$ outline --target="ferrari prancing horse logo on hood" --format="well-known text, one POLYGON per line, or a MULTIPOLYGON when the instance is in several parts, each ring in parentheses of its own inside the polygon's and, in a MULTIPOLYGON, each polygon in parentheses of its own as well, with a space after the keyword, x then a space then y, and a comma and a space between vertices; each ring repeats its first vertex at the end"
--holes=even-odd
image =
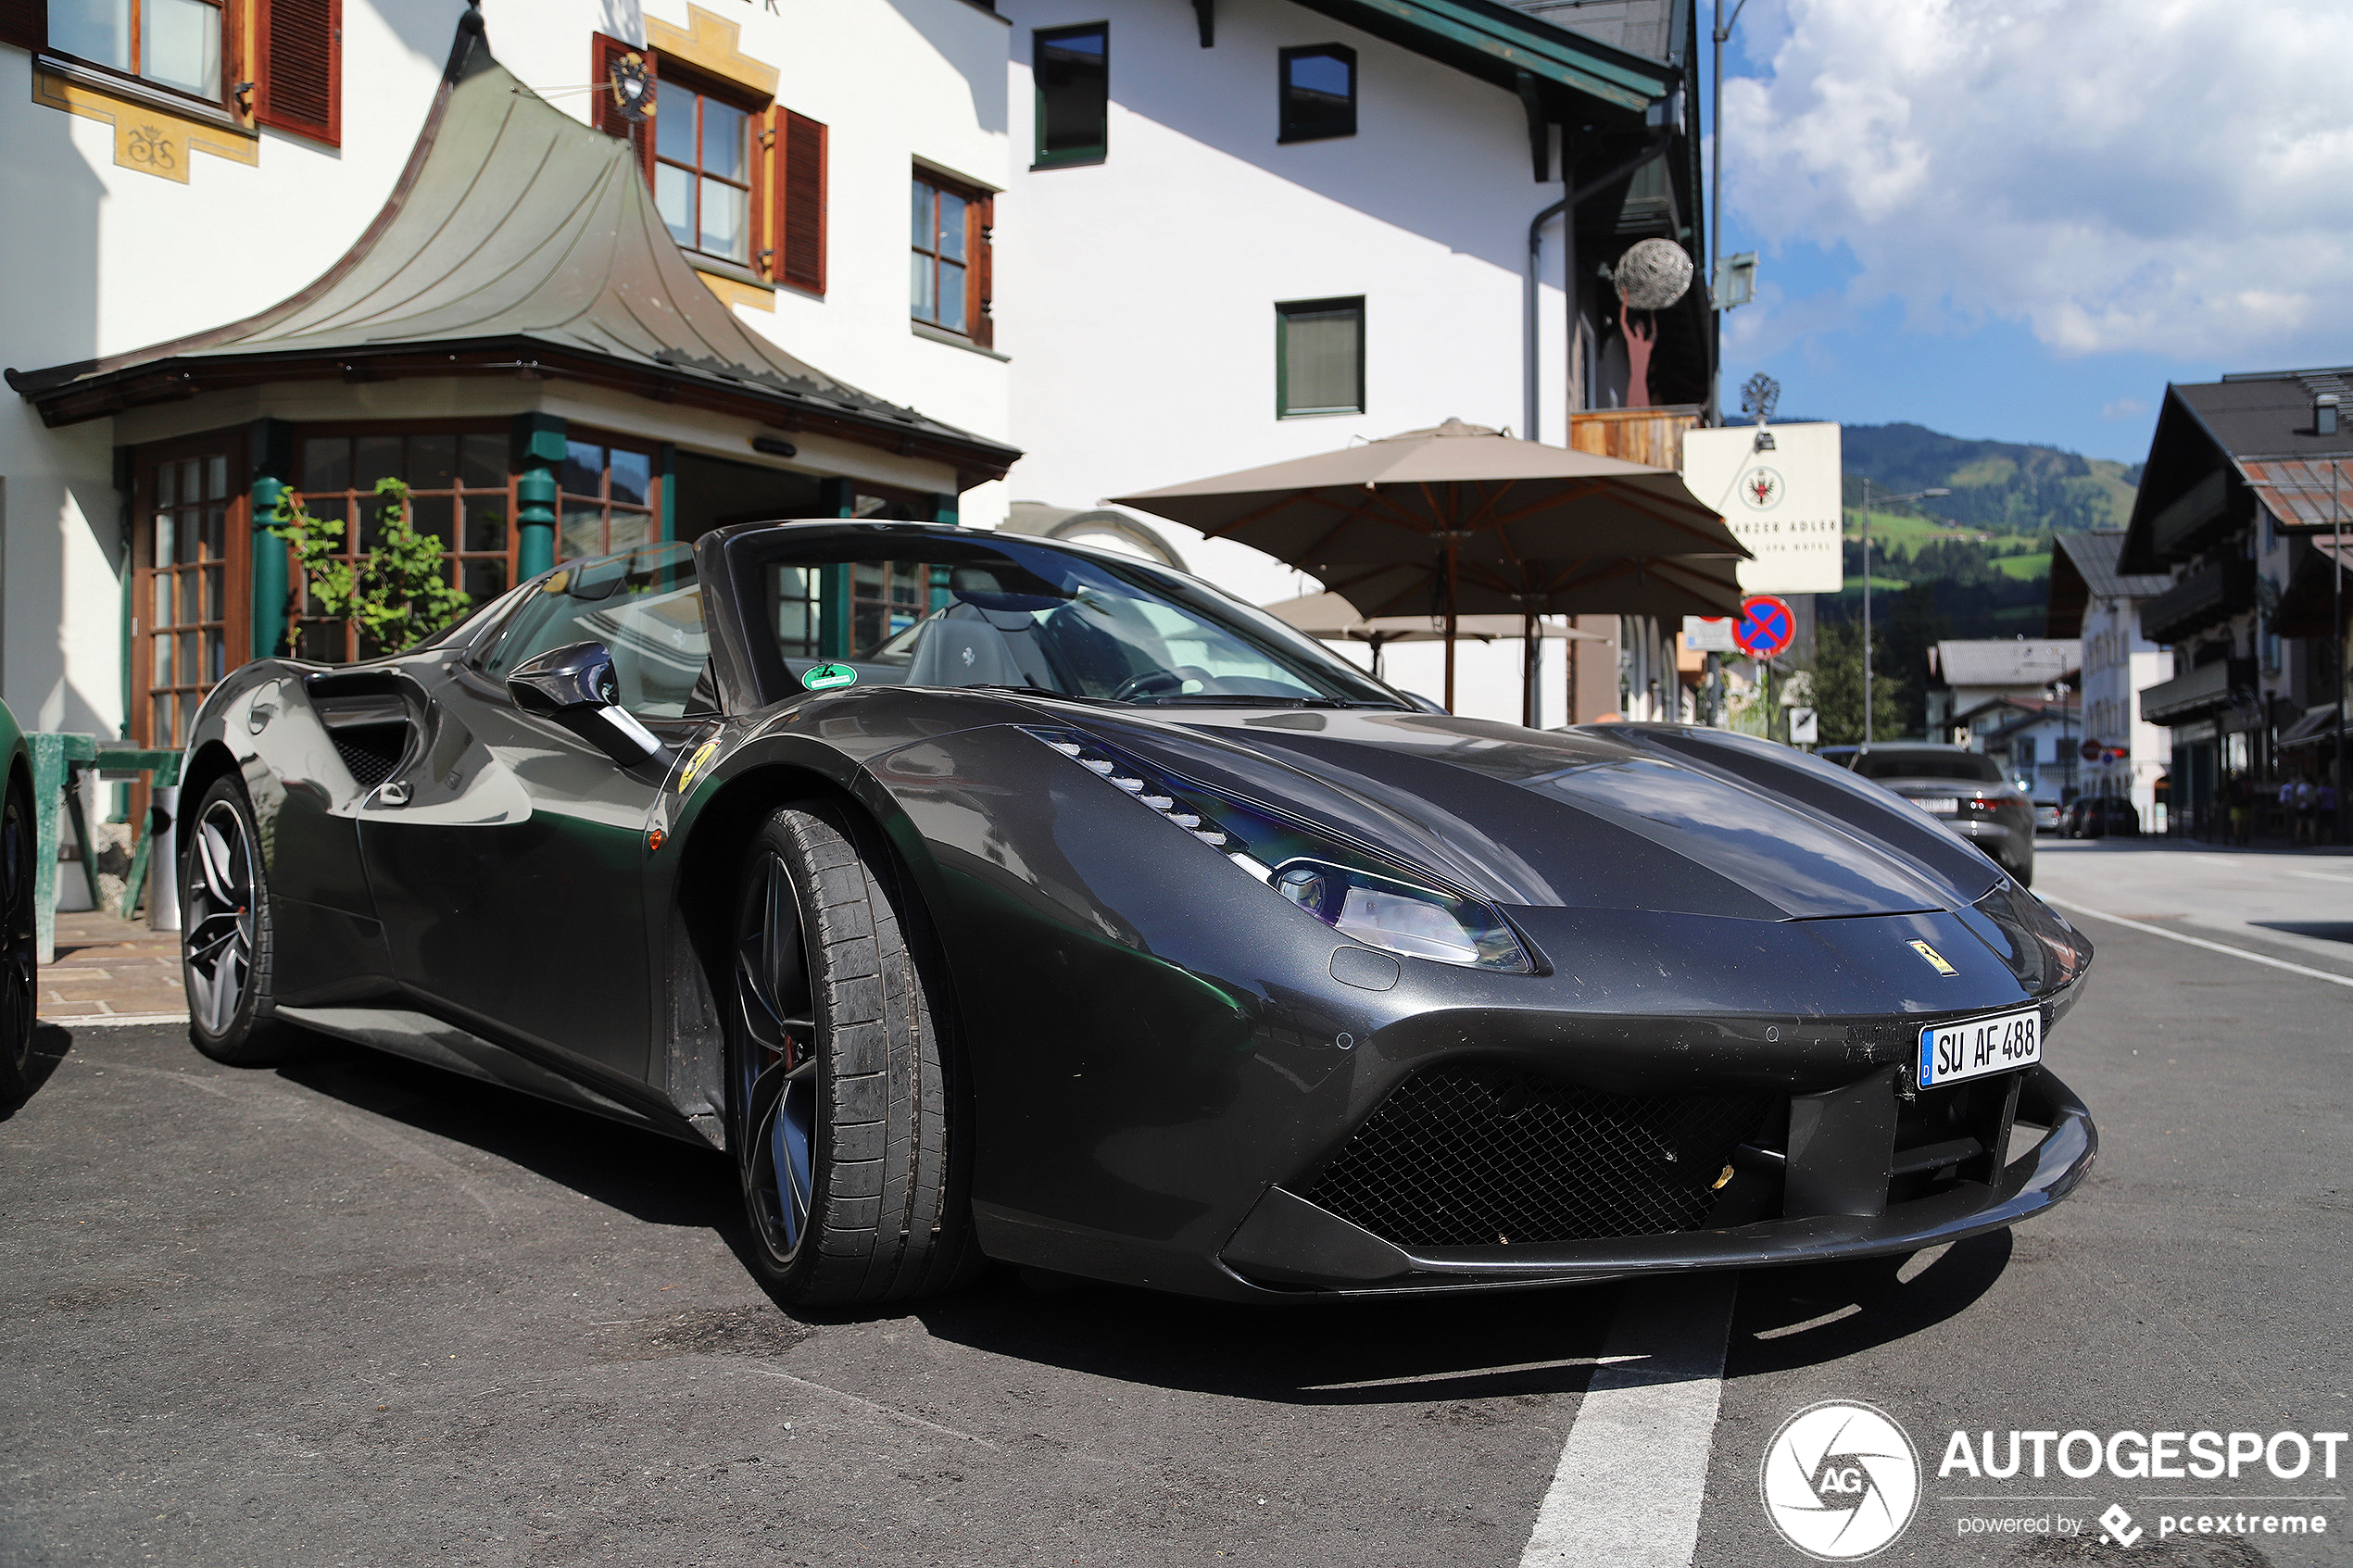
POLYGON ((1957 970, 1925 940, 1911 940, 1908 945, 1942 975, 1949 977, 1957 973, 1957 970))

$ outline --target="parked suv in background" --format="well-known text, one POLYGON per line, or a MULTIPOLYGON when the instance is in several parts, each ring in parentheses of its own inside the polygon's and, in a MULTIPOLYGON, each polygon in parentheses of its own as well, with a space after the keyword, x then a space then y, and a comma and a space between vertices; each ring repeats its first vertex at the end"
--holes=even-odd
POLYGON ((1860 747, 1846 746, 1822 747, 1819 755, 1908 799, 2002 865, 2020 884, 2032 885, 2036 809, 2024 791, 2003 775, 1992 758, 1958 747, 1918 743, 1896 743, 1860 747))

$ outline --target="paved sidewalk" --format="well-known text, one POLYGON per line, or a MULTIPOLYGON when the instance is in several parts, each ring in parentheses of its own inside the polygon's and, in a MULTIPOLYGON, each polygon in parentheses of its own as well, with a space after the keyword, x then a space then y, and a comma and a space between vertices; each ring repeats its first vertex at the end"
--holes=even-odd
POLYGON ((80 911, 57 916, 57 960, 39 971, 39 1018, 63 1026, 104 1020, 123 1022, 184 1021, 187 1005, 179 963, 179 934, 152 932, 144 922, 125 922, 103 911, 80 911))

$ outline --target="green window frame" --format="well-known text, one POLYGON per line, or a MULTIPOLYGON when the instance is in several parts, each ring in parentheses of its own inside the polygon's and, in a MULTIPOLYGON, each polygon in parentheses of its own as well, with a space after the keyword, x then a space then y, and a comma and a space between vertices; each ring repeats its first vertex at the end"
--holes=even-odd
POLYGON ((1365 299, 1361 295, 1277 303, 1277 418, 1283 419, 1365 412, 1365 299))
POLYGON ((1035 169, 1040 169, 1101 163, 1108 157, 1108 22, 1038 30, 1033 33, 1033 81, 1035 92, 1035 169))
POLYGON ((1340 44, 1282 48, 1278 53, 1280 108, 1278 142, 1289 143, 1352 137, 1357 133, 1357 62, 1355 51, 1340 44))

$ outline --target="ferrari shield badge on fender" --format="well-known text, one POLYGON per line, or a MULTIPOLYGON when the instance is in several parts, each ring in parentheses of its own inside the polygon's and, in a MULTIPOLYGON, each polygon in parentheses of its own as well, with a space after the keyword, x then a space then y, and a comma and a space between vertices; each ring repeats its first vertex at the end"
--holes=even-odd
POLYGON ((1957 973, 1957 970, 1925 940, 1912 940, 1908 945, 1941 975, 1949 977, 1957 973))
POLYGON ((801 683, 806 689, 816 691, 827 690, 854 684, 858 677, 854 669, 843 664, 826 662, 813 666, 801 675, 801 683))
POLYGON ((719 749, 716 739, 704 742, 689 758, 680 771, 676 786, 676 793, 682 796, 688 792, 696 779, 719 749))

